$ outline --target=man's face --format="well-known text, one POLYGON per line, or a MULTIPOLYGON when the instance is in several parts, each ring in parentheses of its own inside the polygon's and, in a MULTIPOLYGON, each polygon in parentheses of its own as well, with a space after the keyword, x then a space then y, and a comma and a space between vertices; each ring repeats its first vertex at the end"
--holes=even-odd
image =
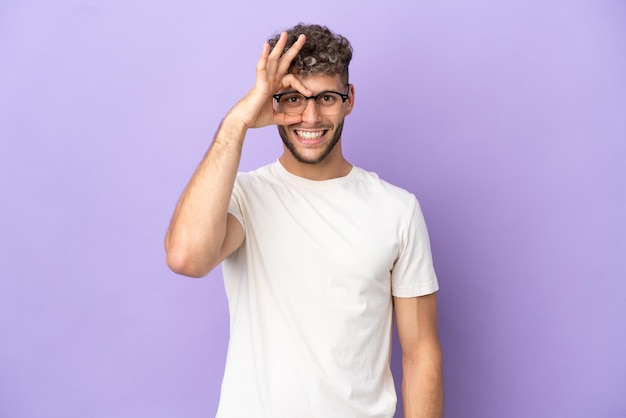
MULTIPOLYGON (((330 115, 324 115, 319 112, 314 100, 308 100, 300 123, 286 126, 278 125, 279 134, 285 146, 298 162, 308 164, 318 164, 334 151, 339 152, 335 147, 341 138, 344 119, 352 110, 353 102, 353 89, 350 85, 350 96, 337 113, 330 115)), ((334 91, 342 93, 348 93, 348 87, 342 83, 340 76, 314 75, 302 79, 303 83, 312 91, 312 96, 324 91, 334 91)))

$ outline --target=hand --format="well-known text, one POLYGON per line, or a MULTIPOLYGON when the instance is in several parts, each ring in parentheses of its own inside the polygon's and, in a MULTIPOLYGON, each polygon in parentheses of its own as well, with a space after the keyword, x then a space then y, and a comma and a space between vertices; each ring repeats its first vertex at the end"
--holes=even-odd
POLYGON ((256 128, 274 124, 281 125, 287 125, 299 123, 302 119, 302 115, 292 115, 276 112, 273 106, 273 94, 284 88, 292 88, 307 96, 312 93, 295 75, 287 73, 292 61, 301 49, 305 42, 305 36, 301 34, 293 45, 282 55, 287 39, 287 34, 283 32, 271 53, 269 44, 265 43, 259 60, 256 67, 256 82, 254 88, 231 110, 231 116, 237 116, 249 128, 256 128))

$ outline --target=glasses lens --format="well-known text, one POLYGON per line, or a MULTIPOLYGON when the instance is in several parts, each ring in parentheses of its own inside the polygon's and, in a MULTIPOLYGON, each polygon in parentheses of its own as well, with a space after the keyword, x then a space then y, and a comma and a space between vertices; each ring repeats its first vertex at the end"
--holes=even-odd
POLYGON ((316 100, 316 104, 320 112, 321 113, 329 115, 332 114, 337 113, 341 107, 343 101, 340 95, 332 92, 328 92, 322 94, 318 96, 316 100))
POLYGON ((287 113, 302 113, 306 106, 306 99, 301 93, 291 93, 283 94, 278 101, 279 111, 287 113))
MULTIPOLYGON (((281 94, 277 101, 277 110, 280 112, 294 114, 299 114, 303 113, 307 106, 308 98, 297 92, 281 94)), ((333 92, 324 92, 315 97, 315 104, 319 113, 326 115, 332 115, 339 112, 344 101, 340 94, 333 92)))

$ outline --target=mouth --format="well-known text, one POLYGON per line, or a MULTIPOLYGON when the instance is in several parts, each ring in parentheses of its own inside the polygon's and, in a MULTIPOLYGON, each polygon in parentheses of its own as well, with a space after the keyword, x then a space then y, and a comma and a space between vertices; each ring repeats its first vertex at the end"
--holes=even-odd
POLYGON ((299 141, 305 144, 316 144, 322 141, 328 130, 314 130, 310 131, 300 130, 293 130, 296 136, 299 141))

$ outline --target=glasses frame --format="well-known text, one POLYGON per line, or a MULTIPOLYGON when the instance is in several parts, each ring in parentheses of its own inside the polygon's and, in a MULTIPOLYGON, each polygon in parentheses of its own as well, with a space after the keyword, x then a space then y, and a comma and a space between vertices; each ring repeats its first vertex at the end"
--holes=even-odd
POLYGON ((271 95, 276 101, 277 105, 283 95, 292 94, 296 93, 301 95, 305 100, 305 104, 302 108, 301 114, 305 112, 308 102, 308 100, 313 99, 317 109, 319 109, 317 102, 317 98, 325 94, 331 93, 336 94, 340 96, 342 100, 342 104, 346 102, 349 97, 349 91, 350 86, 348 83, 348 92, 346 94, 331 90, 326 90, 321 92, 316 95, 310 96, 305 96, 297 91, 289 91, 277 94, 271 95))

